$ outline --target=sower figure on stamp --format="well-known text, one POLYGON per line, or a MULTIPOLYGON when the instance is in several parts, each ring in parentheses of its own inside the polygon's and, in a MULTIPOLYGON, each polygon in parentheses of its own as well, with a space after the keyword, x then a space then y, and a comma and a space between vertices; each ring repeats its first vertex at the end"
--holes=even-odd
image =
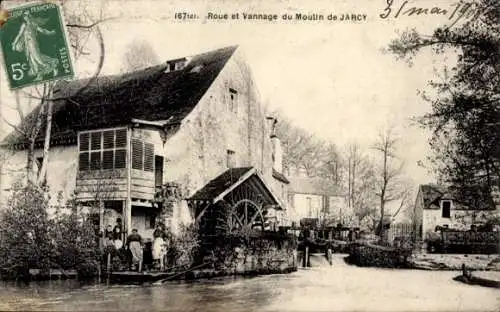
POLYGON ((41 53, 37 39, 37 32, 46 35, 55 35, 55 30, 46 30, 39 25, 44 23, 44 21, 31 16, 28 10, 23 13, 23 22, 17 35, 12 45, 12 50, 18 52, 24 52, 29 65, 29 69, 28 74, 31 76, 36 76, 35 81, 39 81, 47 74, 52 73, 55 77, 57 74, 57 68, 59 63, 58 59, 50 57, 41 53))

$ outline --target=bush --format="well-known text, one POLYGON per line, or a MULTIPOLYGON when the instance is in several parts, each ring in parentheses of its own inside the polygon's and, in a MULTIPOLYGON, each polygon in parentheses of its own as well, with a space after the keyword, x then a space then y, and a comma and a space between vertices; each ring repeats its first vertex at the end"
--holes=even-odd
POLYGON ((48 200, 44 191, 32 185, 24 187, 16 185, 12 196, 8 202, 8 206, 6 210, 2 211, 0 218, 0 265, 5 273, 26 272, 31 268, 36 268, 44 270, 48 270, 51 266, 52 243, 49 234, 50 222, 47 215, 48 200))
POLYGON ((407 246, 394 248, 376 245, 369 243, 354 243, 350 245, 349 256, 349 261, 356 265, 363 266, 382 267, 386 268, 407 267, 407 261, 413 251, 407 246))
POLYGON ((179 266, 182 268, 186 269, 192 266, 195 260, 196 253, 200 244, 198 237, 198 228, 193 224, 189 225, 181 225, 180 228, 179 234, 176 235, 171 232, 167 232, 167 241, 169 248, 167 254, 168 257, 174 266, 179 266))
POLYGON ((73 269, 87 271, 90 263, 96 262, 99 256, 98 248, 91 222, 83 215, 78 215, 75 202, 71 201, 64 207, 70 208, 65 212, 61 209, 62 205, 58 205, 55 213, 52 217, 48 215, 49 198, 47 190, 34 185, 23 186, 16 185, 9 201, 9 206, 0 214, 0 266, 7 275, 13 276, 26 275, 32 268, 47 270, 52 268, 65 269, 73 269))

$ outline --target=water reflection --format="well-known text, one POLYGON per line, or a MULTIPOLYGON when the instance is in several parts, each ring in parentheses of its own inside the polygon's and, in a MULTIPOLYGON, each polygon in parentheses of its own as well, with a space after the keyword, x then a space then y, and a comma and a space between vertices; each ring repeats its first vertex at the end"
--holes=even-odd
POLYGON ((12 283, 0 283, 0 310, 30 310, 113 311, 302 311, 330 311, 334 310, 381 311, 399 311, 403 310, 422 311, 428 310, 459 311, 496 311, 498 306, 498 290, 460 284, 451 280, 458 272, 434 272, 403 270, 383 270, 349 267, 345 266, 304 270, 286 275, 276 275, 251 278, 221 278, 191 282, 171 282, 161 285, 109 285, 94 282, 62 281, 38 282, 27 285, 12 283))

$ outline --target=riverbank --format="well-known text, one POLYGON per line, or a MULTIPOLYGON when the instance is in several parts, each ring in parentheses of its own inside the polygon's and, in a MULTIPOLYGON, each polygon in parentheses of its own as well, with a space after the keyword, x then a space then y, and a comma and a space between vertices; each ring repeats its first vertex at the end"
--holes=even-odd
POLYGON ((500 255, 497 254, 493 255, 474 254, 470 255, 458 254, 436 254, 414 253, 408 259, 408 268, 428 270, 461 270, 464 263, 466 268, 470 270, 500 271, 500 255))
POLYGON ((349 249, 349 258, 347 259, 349 263, 360 266, 387 268, 400 268, 426 270, 462 270, 462 266, 465 265, 467 269, 471 270, 492 271, 500 271, 500 255, 496 254, 438 254, 418 253, 414 252, 410 249, 404 249, 377 245, 372 243, 365 242, 352 244, 349 249))

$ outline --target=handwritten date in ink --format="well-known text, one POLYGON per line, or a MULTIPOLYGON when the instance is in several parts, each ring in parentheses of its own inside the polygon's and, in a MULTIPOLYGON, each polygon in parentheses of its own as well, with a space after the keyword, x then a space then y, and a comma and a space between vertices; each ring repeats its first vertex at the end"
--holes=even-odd
POLYGON ((401 17, 422 16, 439 15, 448 17, 448 20, 453 21, 449 28, 462 19, 466 19, 473 20, 477 19, 480 15, 486 13, 478 9, 475 3, 471 2, 457 2, 448 6, 427 6, 414 5, 415 2, 407 1, 387 0, 386 5, 383 10, 383 13, 379 14, 380 18, 385 19, 392 17, 396 19, 401 17))

